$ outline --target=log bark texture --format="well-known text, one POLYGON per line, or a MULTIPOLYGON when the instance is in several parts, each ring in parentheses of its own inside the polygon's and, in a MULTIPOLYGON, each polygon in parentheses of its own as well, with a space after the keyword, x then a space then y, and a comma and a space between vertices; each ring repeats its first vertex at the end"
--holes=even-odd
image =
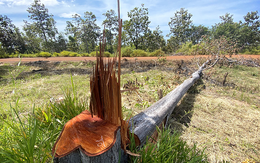
POLYGON ((78 149, 71 153, 63 157, 59 158, 54 158, 54 163, 112 163, 123 162, 126 160, 126 156, 124 152, 121 148, 121 143, 120 128, 117 132, 116 137, 116 141, 113 147, 111 148, 106 152, 100 155, 92 157, 86 155, 79 149, 78 149))
POLYGON ((148 139, 154 132, 156 130, 156 126, 158 126, 162 123, 165 118, 167 118, 166 122, 166 124, 169 116, 170 116, 177 104, 192 85, 199 79, 202 74, 203 69, 207 63, 206 61, 196 72, 192 74, 191 78, 190 78, 186 80, 180 85, 164 97, 142 112, 131 118, 129 123, 130 127, 130 131, 137 135, 139 139, 141 144, 140 143, 141 146, 145 144, 148 136, 148 139))

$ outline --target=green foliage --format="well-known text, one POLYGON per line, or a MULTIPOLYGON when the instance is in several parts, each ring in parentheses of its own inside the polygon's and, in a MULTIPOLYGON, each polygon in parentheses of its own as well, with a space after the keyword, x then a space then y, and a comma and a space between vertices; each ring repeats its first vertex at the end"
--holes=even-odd
POLYGON ((40 0, 35 0, 27 10, 29 14, 28 18, 32 21, 31 23, 26 21, 25 22, 25 31, 32 30, 31 32, 32 32, 36 35, 41 38, 41 45, 43 46, 42 50, 50 52, 54 50, 55 46, 55 38, 58 32, 56 27, 55 26, 56 23, 53 18, 53 15, 49 14, 48 11, 48 10, 43 3, 42 4, 40 0))
POLYGON ((74 52, 71 52, 69 55, 69 57, 77 57, 78 54, 74 52))
POLYGON ((148 55, 148 53, 143 50, 137 49, 136 51, 135 49, 131 55, 131 57, 147 57, 148 55))
POLYGON ((0 56, 6 53, 11 54, 16 52, 17 51, 20 53, 24 53, 26 50, 24 39, 23 40, 22 35, 18 28, 17 28, 7 16, 4 16, 0 15, 0 56))
POLYGON ((260 46, 256 47, 249 47, 251 48, 247 47, 249 48, 245 48, 240 52, 243 54, 249 54, 260 55, 260 46))
POLYGON ((53 55, 51 53, 47 52, 41 52, 35 55, 38 57, 51 57, 53 55))
POLYGON ((122 47, 121 49, 122 57, 131 57, 134 50, 134 48, 130 46, 126 46, 128 47, 122 47))
POLYGON ((177 50, 177 53, 184 53, 186 55, 191 55, 192 51, 192 45, 193 47, 192 42, 187 42, 183 44, 182 44, 180 49, 177 50))
POLYGON ((80 56, 84 57, 88 57, 91 56, 87 53, 81 53, 80 56))
POLYGON ((182 43, 187 42, 190 37, 191 33, 190 30, 191 32, 192 19, 191 21, 192 14, 188 13, 188 10, 186 10, 183 8, 181 8, 180 11, 176 11, 176 12, 174 16, 175 17, 171 17, 171 20, 168 24, 170 28, 170 35, 172 34, 174 38, 175 42, 177 46, 181 44, 182 43))
POLYGON ((132 158, 132 162, 142 162, 146 163, 159 162, 167 163, 178 162, 185 162, 194 163, 203 162, 207 162, 207 158, 203 151, 198 151, 196 145, 195 145, 191 148, 182 140, 181 140, 179 136, 180 136, 177 132, 173 132, 169 129, 164 130, 166 129, 159 130, 157 127, 157 131, 159 134, 158 138, 156 143, 149 143, 144 146, 140 151, 139 154, 142 156, 138 158, 132 158))
POLYGON ((0 154, 1 162, 26 162, 31 163, 38 162, 43 163, 52 159, 50 152, 50 150, 56 137, 54 136, 57 132, 55 128, 50 133, 48 126, 45 128, 40 128, 40 121, 33 115, 35 114, 30 114, 26 117, 19 115, 18 110, 18 100, 17 100, 15 108, 11 107, 14 114, 12 115, 13 119, 11 120, 4 119, 1 117, 3 124, 1 128, 2 132, 1 133, 1 143, 0 150, 0 154))
POLYGON ((153 57, 160 57, 165 56, 165 52, 160 49, 156 50, 154 52, 150 53, 150 56, 153 57))
POLYGON ((124 23, 123 27, 129 37, 129 38, 137 50, 144 42, 146 42, 144 35, 148 32, 148 27, 150 23, 148 13, 148 8, 144 8, 144 4, 140 5, 143 6, 140 8, 136 7, 128 13, 129 20, 124 21, 124 23))
POLYGON ((87 108, 87 103, 78 99, 73 81, 71 76, 71 89, 67 88, 64 93, 65 95, 65 99, 59 103, 50 103, 40 108, 33 108, 33 112, 25 115, 21 115, 18 111, 22 109, 18 107, 18 99, 16 103, 15 108, 11 107, 13 114, 9 117, 4 117, 0 116, 0 130, 1 128, 0 137, 0 156, 1 162, 26 162, 31 163, 38 162, 40 163, 51 162, 53 158, 51 151, 55 141, 60 133, 65 123, 80 113, 87 108))
POLYGON ((59 56, 63 57, 67 57, 71 55, 69 54, 72 52, 68 51, 63 51, 61 52, 60 52, 59 56))
POLYGON ((92 51, 92 52, 88 54, 92 57, 96 57, 97 53, 96 51, 92 51))
POLYGON ((105 58, 106 57, 111 57, 112 55, 110 52, 106 51, 104 53, 105 58))
POLYGON ((150 52, 152 52, 159 49, 164 47, 166 44, 166 40, 165 42, 164 38, 162 34, 162 32, 159 27, 158 25, 154 31, 152 31, 149 29, 147 33, 145 35, 146 43, 143 43, 142 45, 142 49, 146 49, 150 52))

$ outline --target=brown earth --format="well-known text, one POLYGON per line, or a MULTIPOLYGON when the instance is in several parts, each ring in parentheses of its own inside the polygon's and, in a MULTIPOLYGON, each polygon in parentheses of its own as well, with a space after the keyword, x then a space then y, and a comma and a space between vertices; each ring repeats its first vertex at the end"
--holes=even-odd
MULTIPOLYGON (((15 63, 20 61, 25 62, 43 61, 57 62, 58 61, 92 61, 96 60, 96 57, 51 57, 47 58, 43 57, 37 57, 35 58, 21 58, 23 59, 17 58, 10 58, 0 59, 0 63, 15 63)), ((199 56, 171 56, 163 57, 161 58, 165 58, 168 60, 187 60, 197 57, 209 57, 205 55, 201 55, 199 56)), ((131 61, 138 60, 156 60, 159 58, 157 57, 123 57, 122 60, 133 60, 131 61)), ((260 55, 233 55, 232 58, 238 58, 242 57, 245 58, 249 58, 260 59, 260 55)))

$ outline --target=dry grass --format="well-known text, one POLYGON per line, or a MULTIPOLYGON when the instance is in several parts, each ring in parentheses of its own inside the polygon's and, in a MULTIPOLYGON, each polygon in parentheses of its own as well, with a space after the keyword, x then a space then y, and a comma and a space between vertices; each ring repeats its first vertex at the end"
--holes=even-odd
POLYGON ((206 152, 211 163, 212 162, 226 161, 237 162, 241 162, 247 158, 255 159, 256 161, 260 161, 259 153, 260 149, 260 111, 255 109, 248 105, 242 102, 232 99, 228 99, 224 97, 220 97, 213 94, 209 94, 209 90, 205 90, 195 98, 193 113, 189 127, 185 129, 181 137, 190 144, 197 143, 200 148, 202 149, 206 147, 206 152))
MULTIPOLYGON (((205 72, 204 79, 199 81, 185 96, 175 109, 170 122, 173 128, 182 132, 182 138, 190 145, 197 143, 200 149, 206 148, 205 152, 208 154, 208 158, 210 162, 219 162, 223 161, 236 162, 241 162, 250 159, 260 163, 260 90, 259 86, 260 74, 260 69, 243 66, 235 66, 230 68, 223 66, 218 68, 218 64, 215 68, 205 72), (229 72, 225 86, 220 85, 226 72, 229 72)), ((147 64, 154 64, 154 60, 150 63, 145 64, 137 63, 125 63, 122 68, 121 83, 121 89, 125 83, 133 82, 132 87, 139 87, 138 91, 128 91, 122 93, 122 99, 124 118, 137 114, 155 102, 159 99, 158 92, 161 89, 165 95, 190 76, 184 76, 185 71, 176 71, 178 67, 178 63, 172 61, 162 64, 154 65, 148 68, 147 64)), ((0 113, 8 112, 9 105, 19 97, 21 104, 29 107, 22 107, 30 109, 33 104, 40 106, 52 97, 58 98, 63 94, 61 88, 70 86, 70 73, 66 73, 40 76, 36 74, 32 74, 23 79, 19 79, 13 84, 10 72, 14 75, 18 72, 17 67, 9 67, 5 64, 5 69, 8 69, 5 74, 0 74, 6 81, 2 80, 1 85, 0 100, 1 104, 0 113), (15 89, 16 94, 11 93, 15 89)), ((80 98, 85 98, 89 97, 89 74, 73 73, 74 84, 77 88, 77 93, 80 98)), ((85 63, 62 63, 56 67, 52 68, 53 70, 71 68, 84 68, 89 65, 85 63)), ((24 72, 30 72, 39 67, 25 67, 24 72)), ((31 110, 25 110, 26 113, 31 110)))
POLYGON ((223 67, 221 68, 217 67, 211 70, 211 77, 214 81, 205 79, 201 81, 190 90, 176 108, 172 116, 170 123, 175 130, 179 130, 182 134, 181 138, 186 141, 190 145, 197 144, 200 149, 206 149, 205 151, 208 155, 208 160, 213 163, 225 161, 230 162, 241 162, 248 160, 260 162, 260 120, 259 97, 259 84, 260 70, 256 68, 240 66, 233 68, 223 67), (222 76, 227 70, 229 73, 226 86, 221 86, 222 76), (243 94, 243 99, 241 96, 243 94))

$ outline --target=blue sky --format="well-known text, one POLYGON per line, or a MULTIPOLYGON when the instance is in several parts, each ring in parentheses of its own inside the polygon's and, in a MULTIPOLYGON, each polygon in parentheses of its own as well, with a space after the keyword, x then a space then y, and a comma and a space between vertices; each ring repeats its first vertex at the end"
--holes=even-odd
MULTIPOLYGON (((168 22, 170 21, 170 17, 173 17, 175 12, 181 8, 185 8, 193 15, 192 20, 195 25, 204 25, 210 27, 216 23, 220 22, 220 18, 218 18, 226 13, 231 13, 235 21, 243 20, 243 18, 249 11, 259 11, 260 7, 260 0, 178 0, 180 1, 172 0, 121 0, 120 4, 121 12, 121 18, 124 20, 128 19, 127 13, 135 7, 140 7, 143 3, 149 10, 149 18, 151 22, 150 27, 153 31, 158 24, 164 35, 169 34, 169 29, 168 22)), ((54 18, 57 23, 56 25, 60 32, 64 32, 66 25, 66 21, 71 20, 71 15, 76 13, 83 16, 85 11, 91 11, 97 16, 97 23, 100 27, 105 18, 102 14, 111 9, 117 11, 117 0, 41 0, 49 11, 49 13, 54 15, 54 18)), ((0 0, 0 15, 7 15, 12 20, 15 25, 21 29, 24 24, 22 20, 28 20, 28 14, 27 9, 34 0, 0 0)))

